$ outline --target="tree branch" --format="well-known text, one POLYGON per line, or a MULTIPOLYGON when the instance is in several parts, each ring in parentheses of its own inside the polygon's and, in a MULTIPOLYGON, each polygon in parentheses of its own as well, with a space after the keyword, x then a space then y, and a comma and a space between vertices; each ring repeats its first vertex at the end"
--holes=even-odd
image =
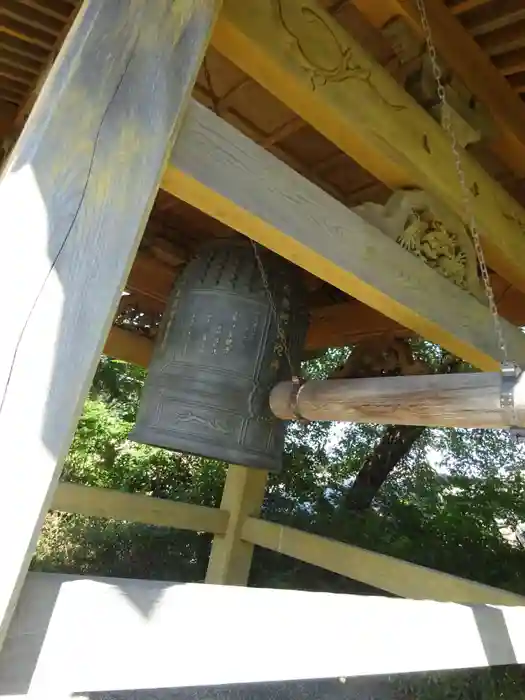
MULTIPOLYGON (((345 495, 343 501, 344 507, 350 510, 357 511, 365 510, 370 507, 373 500, 390 474, 403 458, 407 456, 414 445, 428 429, 424 426, 389 425, 385 427, 383 435, 371 453, 365 458, 354 482, 345 495)), ((439 374, 457 372, 463 367, 463 363, 458 359, 447 355, 435 372, 439 374)))

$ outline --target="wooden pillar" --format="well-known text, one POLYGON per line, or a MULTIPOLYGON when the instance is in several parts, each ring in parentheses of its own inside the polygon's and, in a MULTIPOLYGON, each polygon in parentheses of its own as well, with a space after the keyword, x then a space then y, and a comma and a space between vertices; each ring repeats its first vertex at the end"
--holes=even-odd
POLYGON ((46 512, 50 504, 77 420, 115 311, 206 48, 220 0, 157 0, 148 3, 135 0, 85 0, 0 180, 0 295, 5 305, 0 360, 0 448, 10 463, 0 471, 0 562, 0 644, 4 636, 46 512))
POLYGON ((268 471, 233 465, 228 469, 221 505, 221 509, 229 512, 229 519, 226 533, 214 537, 205 583, 229 585, 247 585, 253 552, 253 545, 240 539, 244 523, 248 517, 258 515, 264 498, 268 476, 268 471))

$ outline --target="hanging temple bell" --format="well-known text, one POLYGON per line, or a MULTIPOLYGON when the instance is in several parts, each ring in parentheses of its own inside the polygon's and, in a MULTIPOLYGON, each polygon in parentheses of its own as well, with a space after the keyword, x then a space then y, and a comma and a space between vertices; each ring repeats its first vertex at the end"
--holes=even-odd
POLYGON ((142 395, 136 425, 129 437, 134 441, 250 467, 279 471, 282 464, 285 424, 270 413, 269 392, 279 381, 290 379, 292 374, 288 354, 297 373, 307 327, 307 313, 304 303, 305 296, 300 270, 279 256, 261 247, 257 248, 258 262, 251 241, 231 238, 207 244, 186 267, 176 284, 166 308, 142 395))

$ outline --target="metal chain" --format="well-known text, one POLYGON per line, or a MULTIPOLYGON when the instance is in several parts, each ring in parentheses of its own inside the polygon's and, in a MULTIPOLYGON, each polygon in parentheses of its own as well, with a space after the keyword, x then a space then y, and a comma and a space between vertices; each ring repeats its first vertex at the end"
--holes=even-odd
MULTIPOLYGON (((472 194, 467 184, 459 146, 452 122, 451 111, 443 82, 443 77, 434 42, 426 8, 425 0, 416 0, 424 33, 428 54, 430 58, 438 96, 442 110, 442 125, 450 140, 451 149, 462 194, 464 216, 469 228, 474 245, 488 303, 501 356, 502 385, 501 406, 510 410, 513 426, 518 422, 516 408, 514 404, 513 391, 516 378, 520 375, 520 370, 509 358, 508 350, 482 245, 472 204, 472 194)), ((511 431, 519 438, 518 429, 511 427, 511 431)))
POLYGON ((249 239, 253 249, 254 255, 261 277, 264 289, 268 298, 275 321, 277 329, 277 333, 290 369, 291 375, 293 380, 298 380, 299 378, 293 362, 290 350, 284 330, 282 326, 277 308, 273 296, 269 283, 264 264, 260 255, 257 244, 252 238, 249 239))
MULTIPOLYGON (((249 239, 253 249, 255 259, 260 273, 264 289, 268 298, 275 321, 277 330, 277 334, 282 345, 283 351, 289 366, 293 388, 291 399, 291 406, 297 420, 304 420, 299 411, 298 404, 299 393, 304 382, 300 375, 299 371, 295 369, 285 332, 280 321, 280 317, 277 309, 269 283, 264 264, 258 250, 257 243, 250 238, 249 239)), ((203 63, 204 76, 206 81, 214 113, 220 116, 220 101, 214 88, 208 64, 205 57, 203 63)))
POLYGON ((472 194, 467 185, 458 142, 452 123, 450 106, 448 102, 444 86, 442 73, 433 39, 426 9, 425 0, 417 0, 418 7, 425 36, 427 49, 432 65, 433 74, 436 82, 437 92, 442 108, 442 125, 450 140, 452 153, 454 158, 457 175, 462 192, 464 214, 470 230, 478 261, 486 294, 493 320, 496 336, 498 341, 502 364, 506 365, 510 364, 507 347, 485 258, 472 205, 472 194))

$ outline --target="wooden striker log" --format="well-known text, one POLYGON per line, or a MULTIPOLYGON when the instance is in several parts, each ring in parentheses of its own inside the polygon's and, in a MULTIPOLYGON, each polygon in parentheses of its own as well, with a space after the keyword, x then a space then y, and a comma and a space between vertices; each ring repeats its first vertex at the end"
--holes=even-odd
MULTIPOLYGON (((310 420, 334 421, 472 428, 502 428, 509 427, 511 420, 510 412, 500 407, 501 391, 501 375, 497 373, 467 373, 463 374, 373 378, 369 379, 334 379, 307 382, 301 388, 296 400, 297 411, 301 417, 310 420)), ((271 409, 276 416, 285 420, 294 419, 293 398, 293 387, 291 382, 282 382, 273 389, 270 398, 271 409)), ((517 381, 514 387, 514 400, 518 426, 525 427, 525 373, 517 381)))

